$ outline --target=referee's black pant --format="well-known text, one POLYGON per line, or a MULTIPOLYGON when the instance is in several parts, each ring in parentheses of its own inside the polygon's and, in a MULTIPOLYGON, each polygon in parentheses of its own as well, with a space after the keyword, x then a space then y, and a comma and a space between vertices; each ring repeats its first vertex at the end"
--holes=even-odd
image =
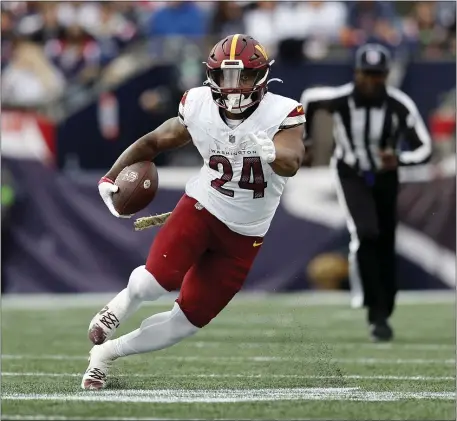
POLYGON ((375 323, 376 321, 389 318, 393 312, 397 290, 395 249, 396 211, 398 188, 398 171, 392 171, 377 173, 371 181, 343 162, 337 161, 337 174, 340 182, 339 198, 347 212, 348 227, 351 235, 350 256, 351 276, 360 279, 350 280, 354 282, 361 282, 363 294, 363 304, 368 310, 368 323, 375 323))

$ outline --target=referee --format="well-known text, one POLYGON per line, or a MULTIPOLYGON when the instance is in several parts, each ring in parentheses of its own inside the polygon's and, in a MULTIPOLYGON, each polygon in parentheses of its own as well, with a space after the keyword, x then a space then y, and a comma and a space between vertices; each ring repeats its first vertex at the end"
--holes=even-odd
POLYGON ((372 339, 378 341, 390 341, 394 336, 388 321, 393 312, 397 289, 395 253, 396 207, 399 187, 397 167, 425 163, 431 157, 431 139, 414 102, 400 90, 386 85, 391 59, 389 51, 379 44, 366 44, 356 51, 354 82, 337 87, 313 88, 304 91, 301 99, 306 115, 307 122, 305 143, 312 146, 311 134, 314 114, 318 110, 327 110, 333 118, 334 153, 330 164, 336 169, 338 198, 347 216, 347 224, 351 237, 349 248, 350 280, 353 307, 365 305, 372 339))

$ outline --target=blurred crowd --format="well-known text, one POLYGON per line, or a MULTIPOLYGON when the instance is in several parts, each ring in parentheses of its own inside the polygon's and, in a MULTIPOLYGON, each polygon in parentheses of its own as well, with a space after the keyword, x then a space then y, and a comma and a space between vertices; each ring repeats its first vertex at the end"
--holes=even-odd
MULTIPOLYGON (((10 1, 1 3, 1 57, 3 102, 32 104, 50 101, 61 96, 69 86, 91 86, 106 67, 139 42, 150 42, 177 37, 204 41, 205 51, 215 40, 232 33, 248 33, 261 41, 272 56, 280 60, 324 59, 335 49, 347 50, 369 41, 382 42, 394 51, 400 50, 409 57, 420 53, 422 57, 439 58, 455 54, 455 2, 433 1, 411 2, 363 1, 344 2, 310 1, 293 2, 287 1, 220 1, 206 2, 98 1, 47 2, 33 1, 10 1)), ((157 48, 149 48, 150 54, 157 53, 157 48)))
POLYGON ((47 2, 20 1, 16 2, 1 2, 1 55, 3 100, 19 103, 32 104, 54 99, 62 95, 68 84, 77 84, 86 85, 94 82, 104 67, 119 56, 126 47, 139 38, 138 16, 141 12, 133 2, 47 2))

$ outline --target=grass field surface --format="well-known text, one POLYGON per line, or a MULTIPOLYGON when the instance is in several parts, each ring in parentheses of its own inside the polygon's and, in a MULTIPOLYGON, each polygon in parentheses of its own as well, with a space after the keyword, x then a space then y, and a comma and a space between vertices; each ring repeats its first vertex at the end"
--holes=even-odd
MULTIPOLYGON (((86 337, 88 322, 110 297, 88 296, 3 298, 2 307, 2 419, 28 420, 63 419, 101 420, 184 419, 416 419, 455 419, 455 393, 456 389, 455 306, 453 293, 401 294, 400 303, 393 319, 396 337, 390 344, 372 344, 368 338, 364 311, 349 308, 349 297, 343 294, 241 295, 220 316, 196 335, 167 350, 116 360, 110 373, 109 387, 103 391, 82 391, 80 384, 91 346, 86 337)), ((144 307, 119 329, 119 335, 138 327, 142 319, 154 313, 170 309, 173 301, 170 296, 158 302, 144 307)))

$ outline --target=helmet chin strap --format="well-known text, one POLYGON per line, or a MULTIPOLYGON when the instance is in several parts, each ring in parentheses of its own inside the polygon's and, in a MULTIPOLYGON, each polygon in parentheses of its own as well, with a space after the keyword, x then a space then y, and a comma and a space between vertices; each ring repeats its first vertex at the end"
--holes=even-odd
POLYGON ((227 107, 227 111, 228 111, 234 114, 239 114, 243 112, 243 110, 238 107, 236 108, 232 108, 236 105, 240 106, 242 104, 237 104, 238 100, 239 100, 240 96, 239 94, 228 94, 227 97, 226 101, 228 106, 227 107))
MULTIPOLYGON (((239 104, 237 104, 237 100, 240 98, 240 94, 228 94, 226 99, 225 99, 227 106, 227 111, 233 114, 241 114, 246 111, 246 109, 250 107, 245 107, 245 109, 240 108, 241 104, 241 100, 239 104), (236 108, 235 105, 239 105, 236 108)), ((219 88, 216 84, 208 78, 203 83, 203 85, 212 87, 219 88)), ((272 82, 278 81, 277 82, 283 83, 284 82, 280 79, 276 78, 271 78, 273 79, 268 80, 266 84, 267 85, 272 82)))
MULTIPOLYGON (((228 94, 227 97, 226 101, 228 104, 227 110, 232 113, 235 114, 239 114, 243 113, 246 109, 238 108, 233 109, 234 105, 236 105, 237 100, 240 96, 237 94, 228 94)), ((266 84, 268 85, 269 83, 277 81, 278 82, 282 83, 284 82, 280 79, 276 78, 271 78, 273 79, 268 80, 266 84)), ((249 99, 251 95, 245 99, 247 100, 249 99)), ((242 98, 239 105, 240 106, 241 106, 242 98)))
POLYGON ((231 109, 230 107, 226 109, 228 110, 227 111, 232 113, 233 114, 241 114, 246 110, 242 110, 238 108, 239 109, 231 109))

